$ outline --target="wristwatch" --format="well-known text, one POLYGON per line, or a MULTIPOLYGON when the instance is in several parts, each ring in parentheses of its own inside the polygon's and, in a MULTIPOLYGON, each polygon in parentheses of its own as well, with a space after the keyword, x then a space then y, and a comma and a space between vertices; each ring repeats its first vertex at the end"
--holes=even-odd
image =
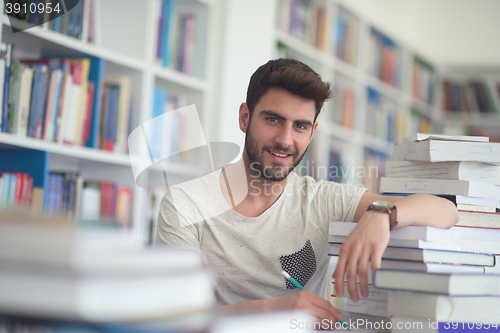
POLYGON ((396 207, 393 203, 386 201, 376 201, 369 205, 367 211, 374 211, 381 212, 389 214, 390 219, 389 222, 390 229, 391 231, 398 225, 397 218, 397 211, 396 207))

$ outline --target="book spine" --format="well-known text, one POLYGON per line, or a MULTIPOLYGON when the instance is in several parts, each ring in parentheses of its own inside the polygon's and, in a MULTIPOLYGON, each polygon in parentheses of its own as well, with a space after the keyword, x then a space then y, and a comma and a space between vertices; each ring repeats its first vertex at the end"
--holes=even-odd
POLYGON ((7 122, 7 113, 3 108, 3 95, 5 80, 5 59, 0 58, 0 132, 4 132, 5 123, 7 122))
POLYGON ((6 43, 5 64, 4 80, 3 89, 3 97, 2 106, 3 110, 4 118, 2 122, 3 132, 9 132, 10 112, 9 102, 10 74, 11 65, 12 49, 12 44, 6 43))
POLYGON ((31 99, 33 83, 33 76, 34 70, 30 67, 24 67, 22 75, 22 83, 20 91, 19 102, 19 111, 18 109, 19 116, 18 125, 16 129, 16 134, 23 136, 27 136, 28 132, 31 99))
POLYGON ((37 113, 40 96, 41 87, 40 86, 41 82, 42 70, 42 64, 37 64, 35 68, 36 75, 34 77, 32 90, 30 111, 28 127, 27 136, 34 137, 36 126, 37 113))
POLYGON ((110 87, 110 112, 107 127, 107 134, 105 138, 104 149, 110 151, 114 151, 114 147, 116 143, 117 116, 118 114, 118 103, 119 95, 120 91, 118 87, 110 87))
POLYGON ((19 91, 20 77, 20 63, 16 60, 13 65, 11 84, 11 88, 10 90, 8 103, 10 112, 9 121, 9 126, 8 133, 14 133, 14 130, 17 126, 18 115, 17 114, 17 107, 19 91))
POLYGON ((37 118, 35 126, 35 138, 42 138, 42 134, 45 123, 44 124, 47 108, 46 106, 47 102, 48 91, 49 85, 48 86, 49 77, 49 73, 46 65, 43 65, 42 70, 41 90, 40 93, 40 100, 38 104, 37 118))
POLYGON ((82 140, 83 146, 88 146, 88 142, 90 137, 90 127, 92 115, 93 105, 95 90, 95 86, 93 82, 90 82, 88 92, 87 99, 86 112, 85 123, 83 132, 83 136, 82 140))

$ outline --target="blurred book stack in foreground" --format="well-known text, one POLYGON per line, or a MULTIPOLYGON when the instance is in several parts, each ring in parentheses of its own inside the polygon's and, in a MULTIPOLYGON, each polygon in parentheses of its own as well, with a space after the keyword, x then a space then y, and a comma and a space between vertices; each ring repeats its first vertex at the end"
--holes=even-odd
POLYGON ((135 234, 109 229, 75 229, 69 221, 44 220, 36 217, 8 216, 2 213, 0 231, 0 316, 6 318, 33 318, 47 320, 112 325, 143 325, 152 320, 162 320, 167 325, 186 316, 204 316, 210 319, 210 311, 215 303, 213 278, 204 268, 200 254, 196 251, 176 248, 144 248, 135 234))

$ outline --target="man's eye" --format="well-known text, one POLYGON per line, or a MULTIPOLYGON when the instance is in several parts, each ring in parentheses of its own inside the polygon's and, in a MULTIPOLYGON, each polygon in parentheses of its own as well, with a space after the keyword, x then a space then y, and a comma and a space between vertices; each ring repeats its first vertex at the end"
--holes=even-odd
POLYGON ((272 122, 276 122, 279 120, 277 118, 273 117, 268 117, 268 119, 267 117, 268 121, 272 122))
POLYGON ((299 129, 304 130, 308 128, 304 125, 302 124, 298 124, 296 125, 299 129))

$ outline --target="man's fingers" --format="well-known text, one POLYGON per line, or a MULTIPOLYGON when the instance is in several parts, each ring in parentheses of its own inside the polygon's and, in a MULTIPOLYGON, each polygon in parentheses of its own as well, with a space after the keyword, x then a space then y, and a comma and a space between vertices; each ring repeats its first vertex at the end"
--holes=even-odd
POLYGON ((351 248, 351 253, 348 259, 347 270, 347 278, 348 290, 351 298, 355 303, 359 300, 357 288, 357 273, 358 263, 362 248, 362 245, 359 243, 354 243, 351 248))
POLYGON ((331 303, 320 297, 316 297, 315 295, 310 295, 313 296, 310 300, 313 305, 328 312, 335 319, 342 319, 343 316, 341 312, 337 309, 331 305, 331 303))
POLYGON ((345 270, 347 262, 347 255, 349 252, 347 248, 348 244, 344 243, 341 248, 340 251, 336 268, 334 272, 332 277, 335 279, 335 291, 338 297, 343 297, 344 293, 344 280, 345 270))
MULTIPOLYGON (((371 263, 372 276, 372 280, 375 275, 375 270, 380 268, 381 266, 381 262, 383 254, 385 250, 384 246, 379 248, 376 248, 373 252, 370 259, 371 263)), ((372 283, 373 283, 373 281, 369 281, 372 283)))
POLYGON ((361 296, 365 298, 368 297, 368 292, 369 294, 368 287, 368 281, 369 257, 369 253, 363 253, 359 261, 358 266, 358 275, 361 293, 361 296))
POLYGON ((342 313, 328 302, 320 297, 309 292, 301 291, 296 294, 297 299, 295 304, 295 308, 300 309, 306 310, 312 313, 313 315, 321 320, 326 319, 335 321, 342 318, 342 313))

